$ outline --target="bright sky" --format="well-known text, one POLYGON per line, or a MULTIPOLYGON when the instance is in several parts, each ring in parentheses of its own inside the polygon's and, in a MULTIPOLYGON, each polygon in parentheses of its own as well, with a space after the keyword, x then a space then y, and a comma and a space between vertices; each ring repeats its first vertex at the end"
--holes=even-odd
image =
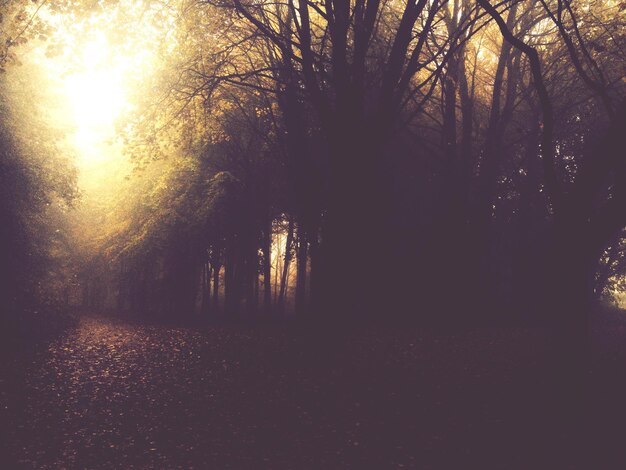
POLYGON ((64 17, 43 12, 56 26, 56 32, 49 42, 43 44, 34 51, 36 63, 43 67, 48 80, 46 85, 61 104, 58 109, 52 111, 57 125, 68 130, 67 139, 78 155, 77 164, 84 178, 87 173, 90 178, 105 165, 109 167, 116 160, 121 163, 121 147, 115 125, 123 115, 132 109, 130 99, 154 68, 160 39, 166 36, 165 31, 173 25, 155 22, 156 6, 147 6, 140 0, 123 0, 108 10, 79 21, 68 15, 64 17), (59 41, 63 46, 62 53, 53 57, 47 57, 45 53, 48 43, 59 41), (125 25, 117 23, 119 17, 124 17, 125 25))
POLYGON ((69 113, 67 119, 75 129, 72 141, 76 148, 81 159, 89 161, 100 160, 113 157, 111 148, 115 140, 115 122, 128 107, 124 79, 129 72, 128 67, 130 60, 116 60, 111 57, 108 41, 103 33, 99 32, 95 39, 82 45, 81 58, 81 66, 77 72, 66 75, 59 90, 68 105, 69 113))

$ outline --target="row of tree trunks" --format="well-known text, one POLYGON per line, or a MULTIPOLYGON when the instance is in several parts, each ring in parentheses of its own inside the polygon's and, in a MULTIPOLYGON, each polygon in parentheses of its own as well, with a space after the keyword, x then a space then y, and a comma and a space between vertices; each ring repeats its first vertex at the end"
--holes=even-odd
MULTIPOLYGON (((209 255, 204 262, 198 264, 196 259, 181 252, 172 253, 164 261, 160 270, 153 269, 156 261, 141 263, 137 268, 130 268, 122 261, 120 267, 117 307, 118 311, 131 311, 137 313, 154 313, 179 316, 196 310, 195 304, 199 300, 199 312, 203 315, 213 315, 221 312, 235 316, 256 314, 262 292, 264 311, 269 314, 284 314, 292 262, 291 261, 294 251, 296 256, 296 296, 297 312, 306 312, 308 261, 308 244, 302 233, 296 233, 294 222, 290 222, 286 237, 286 251, 282 264, 277 260, 277 264, 272 271, 272 239, 270 222, 269 234, 260 250, 253 248, 246 251, 234 240, 224 251, 214 248, 208 251, 209 255), (223 282, 223 306, 220 300, 222 278, 223 282), (272 273, 276 274, 276 279, 272 280, 272 273)), ((97 281, 90 278, 82 282, 84 307, 98 307, 94 298, 99 297, 97 281)))

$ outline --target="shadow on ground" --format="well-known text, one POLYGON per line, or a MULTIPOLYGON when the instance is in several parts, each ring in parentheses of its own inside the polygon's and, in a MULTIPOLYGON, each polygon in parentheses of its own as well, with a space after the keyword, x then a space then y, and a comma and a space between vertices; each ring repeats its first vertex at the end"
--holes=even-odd
POLYGON ((180 327, 131 323, 95 316, 82 316, 77 325, 41 350, 13 357, 3 365, 0 387, 5 440, 2 468, 84 468, 383 469, 394 468, 447 469, 472 468, 495 469, 586 468, 590 452, 602 451, 599 468, 616 468, 624 435, 626 334, 622 320, 605 322, 594 329, 594 365, 589 373, 594 398, 589 420, 574 418, 564 423, 550 417, 554 404, 546 384, 551 373, 545 366, 547 335, 539 328, 481 328, 449 333, 428 329, 410 328, 362 329, 327 343, 299 329, 277 325, 256 326, 180 327), (581 431, 593 431, 593 436, 581 438, 581 431))

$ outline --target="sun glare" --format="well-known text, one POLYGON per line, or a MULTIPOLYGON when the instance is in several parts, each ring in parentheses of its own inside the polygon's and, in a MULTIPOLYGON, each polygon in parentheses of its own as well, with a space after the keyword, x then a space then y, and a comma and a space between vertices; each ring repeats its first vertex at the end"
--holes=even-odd
POLYGON ((62 52, 51 57, 45 55, 45 47, 40 48, 36 61, 45 68, 50 79, 50 85, 62 103, 61 109, 56 111, 56 117, 67 130, 68 143, 73 146, 78 157, 78 164, 83 167, 118 158, 121 154, 116 131, 116 122, 133 107, 129 104, 129 97, 145 75, 153 69, 158 39, 169 25, 158 28, 146 13, 146 5, 140 0, 130 0, 119 4, 110 10, 95 14, 79 22, 72 18, 55 17, 52 22, 56 24, 56 37, 63 46, 62 52), (121 12, 127 18, 137 17, 130 33, 121 35, 114 30, 117 26, 115 18, 121 12))
POLYGON ((124 86, 125 67, 111 59, 109 46, 104 35, 100 34, 97 39, 84 45, 82 53, 82 69, 75 73, 69 74, 64 78, 62 93, 66 97, 75 127, 74 142, 81 157, 89 159, 106 158, 106 152, 102 152, 102 147, 111 144, 115 136, 115 122, 120 116, 127 105, 124 86))
POLYGON ((69 75, 65 78, 63 91, 70 101, 79 125, 93 127, 110 124, 120 113, 125 103, 125 99, 123 87, 123 79, 124 71, 122 67, 112 65, 107 53, 108 45, 103 37, 84 46, 84 59, 85 69, 77 73, 69 75))

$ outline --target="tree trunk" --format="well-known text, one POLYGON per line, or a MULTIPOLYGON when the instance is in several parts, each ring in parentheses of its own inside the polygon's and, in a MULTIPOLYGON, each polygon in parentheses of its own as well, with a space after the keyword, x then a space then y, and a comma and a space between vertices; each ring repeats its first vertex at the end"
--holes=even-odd
POLYGON ((320 274, 319 233, 310 233, 310 279, 309 310, 315 312, 320 311, 321 305, 321 292, 320 294, 321 285, 320 274))
POLYGON ((238 313, 241 285, 241 275, 240 271, 239 258, 235 252, 241 247, 233 245, 235 244, 231 241, 231 245, 226 248, 226 256, 224 265, 225 269, 224 284, 225 304, 225 313, 229 315, 234 315, 238 313))
POLYGON ((290 264, 291 264, 294 227, 293 219, 291 217, 288 224, 287 236, 286 240, 284 258, 280 282, 280 288, 277 305, 280 312, 284 314, 285 304, 285 298, 290 264))
POLYGON ((594 299, 596 302, 600 300, 603 292, 612 273, 612 267, 620 253, 620 248, 621 236, 613 240, 609 246, 606 263, 601 268, 597 274, 597 278, 594 281, 594 299))
POLYGON ((322 303, 322 315, 329 315, 336 321, 349 321, 372 316, 384 306, 382 292, 390 296, 394 295, 391 290, 394 271, 391 266, 392 253, 382 249, 389 246, 385 241, 385 235, 394 230, 390 225, 390 187, 386 168, 382 165, 381 144, 375 137, 379 133, 369 130, 362 119, 348 115, 343 121, 341 126, 337 123, 337 133, 330 142, 331 164, 329 197, 323 244, 322 303), (387 266, 388 281, 382 289, 374 283, 371 266, 387 266))
POLYGON ((552 392, 558 420, 567 419, 579 423, 584 416, 584 411, 587 406, 588 380, 586 376, 589 347, 588 322, 592 296, 592 260, 594 255, 588 239, 584 224, 563 221, 555 223, 554 236, 548 256, 548 266, 546 270, 549 275, 542 301, 546 309, 545 313, 550 322, 552 341, 551 368, 554 380, 552 392))
POLYGON ((209 312, 210 308, 210 274, 210 265, 207 260, 202 265, 201 284, 201 314, 206 316, 209 312))
POLYGON ((258 310, 259 304, 259 295, 260 285, 259 287, 260 279, 258 270, 256 270, 253 281, 254 283, 253 290, 255 310, 259 311, 258 310))
MULTIPOLYGON (((255 243, 256 239, 252 237, 246 240, 246 258, 244 263, 245 271, 243 280, 245 292, 244 292, 246 304, 246 313, 250 316, 254 315, 256 311, 255 296, 255 288, 254 286, 256 277, 258 262, 258 251, 255 243)), ((251 228, 249 232, 254 233, 251 228)))
POLYGON ((297 259, 296 287, 295 298, 295 309, 296 313, 300 314, 305 310, 306 302, 306 288, 308 259, 308 243, 305 234, 298 230, 298 246, 296 255, 297 259))
POLYGON ((270 218, 268 217, 263 235, 263 243, 262 247, 263 257, 263 271, 264 293, 264 310, 265 314, 269 314, 271 311, 272 302, 271 301, 271 246, 272 222, 270 218))
POLYGON ((213 293, 212 297, 213 305, 213 311, 218 314, 219 304, 219 286, 221 266, 214 264, 212 269, 213 273, 213 293))

